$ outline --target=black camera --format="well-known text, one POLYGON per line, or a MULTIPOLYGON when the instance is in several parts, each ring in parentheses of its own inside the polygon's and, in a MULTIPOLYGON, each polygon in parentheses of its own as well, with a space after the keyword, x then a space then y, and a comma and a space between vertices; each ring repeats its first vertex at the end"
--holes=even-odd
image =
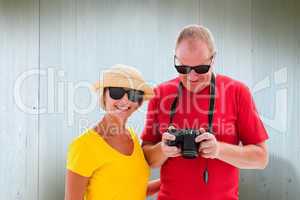
POLYGON ((182 155, 184 158, 189 159, 193 159, 197 157, 198 155, 198 153, 199 143, 196 143, 195 140, 196 137, 201 134, 199 130, 191 129, 176 129, 173 127, 169 127, 167 131, 169 133, 175 136, 177 138, 173 141, 169 140, 166 142, 168 146, 175 146, 181 149, 182 155))

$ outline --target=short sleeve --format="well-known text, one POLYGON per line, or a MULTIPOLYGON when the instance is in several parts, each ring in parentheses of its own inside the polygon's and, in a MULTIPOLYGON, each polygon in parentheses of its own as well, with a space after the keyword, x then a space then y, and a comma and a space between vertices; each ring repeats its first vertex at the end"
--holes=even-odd
POLYGON ((84 140, 80 139, 76 139, 69 147, 67 159, 67 169, 82 176, 86 177, 90 177, 96 169, 98 167, 97 164, 94 153, 93 152, 89 147, 84 140))
POLYGON ((238 117, 237 122, 238 132, 240 140, 244 145, 251 144, 257 144, 262 142, 268 139, 268 135, 257 111, 253 98, 249 89, 249 88, 242 84, 238 91, 237 99, 238 105, 238 114, 237 112, 238 117))
POLYGON ((148 106, 145 123, 144 129, 141 136, 143 142, 149 142, 156 143, 161 141, 161 136, 158 130, 159 124, 157 117, 158 116, 159 108, 159 102, 160 100, 159 95, 158 88, 155 88, 155 96, 149 101, 148 106))

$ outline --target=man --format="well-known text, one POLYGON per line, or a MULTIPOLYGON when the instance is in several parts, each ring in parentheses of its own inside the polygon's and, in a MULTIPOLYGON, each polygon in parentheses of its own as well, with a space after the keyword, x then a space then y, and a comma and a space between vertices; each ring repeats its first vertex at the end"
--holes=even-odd
POLYGON ((146 123, 142 136, 144 152, 147 160, 151 167, 161 167, 161 185, 157 200, 238 200, 239 169, 264 169, 268 162, 268 151, 265 142, 268 138, 266 131, 259 117, 252 97, 248 88, 242 83, 225 76, 213 74, 213 67, 216 51, 213 37, 207 28, 196 25, 191 25, 183 28, 177 39, 174 60, 174 65, 179 74, 176 78, 161 84, 155 89, 155 97, 149 102, 146 123), (195 142, 198 146, 198 156, 193 159, 185 159, 182 155, 182 146, 168 146, 167 141, 174 141, 176 137, 167 132, 170 125, 178 129, 194 129, 199 130, 201 134, 195 137, 195 142))

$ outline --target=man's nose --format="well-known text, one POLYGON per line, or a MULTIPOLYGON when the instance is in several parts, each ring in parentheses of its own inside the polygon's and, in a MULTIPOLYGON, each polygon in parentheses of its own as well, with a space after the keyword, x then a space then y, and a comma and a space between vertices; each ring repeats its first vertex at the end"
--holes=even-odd
POLYGON ((188 79, 193 81, 198 79, 199 75, 200 74, 198 74, 193 70, 187 75, 188 77, 188 79))

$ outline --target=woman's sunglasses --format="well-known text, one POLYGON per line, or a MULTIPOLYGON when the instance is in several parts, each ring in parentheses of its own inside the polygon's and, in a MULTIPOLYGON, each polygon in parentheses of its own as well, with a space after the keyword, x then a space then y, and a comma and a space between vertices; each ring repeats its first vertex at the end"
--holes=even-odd
POLYGON ((144 94, 144 92, 139 90, 132 89, 119 87, 108 87, 110 97, 115 100, 119 100, 120 99, 126 94, 127 94, 129 100, 136 103, 137 101, 138 103, 142 102, 144 94))
MULTIPOLYGON (((191 72, 193 69, 196 73, 200 74, 204 74, 208 72, 211 66, 211 64, 209 65, 200 65, 191 67, 191 66, 184 65, 178 64, 179 62, 175 55, 174 58, 174 65, 178 73, 183 74, 187 74, 191 72)), ((211 61, 212 59, 214 57, 211 57, 211 61)))

